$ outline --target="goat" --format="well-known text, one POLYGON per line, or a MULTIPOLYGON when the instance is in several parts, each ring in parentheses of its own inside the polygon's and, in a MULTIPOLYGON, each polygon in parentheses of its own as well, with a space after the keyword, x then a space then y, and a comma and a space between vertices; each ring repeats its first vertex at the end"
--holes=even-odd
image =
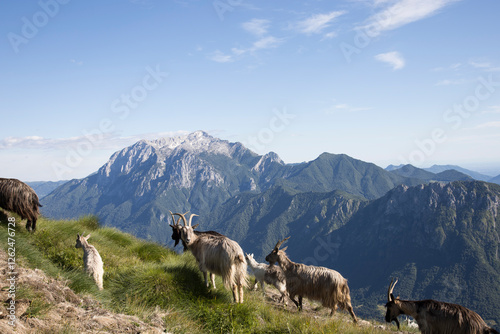
POLYGON ((0 178, 0 207, 6 210, 18 214, 21 218, 27 220, 26 229, 33 232, 36 230, 36 223, 38 218, 39 212, 38 208, 42 206, 39 202, 38 196, 32 188, 18 179, 14 179, 0 178))
POLYGON ((286 285, 290 298, 295 304, 300 311, 302 308, 302 299, 303 297, 322 302, 322 305, 331 309, 331 317, 335 313, 337 306, 349 312, 356 323, 357 321, 351 303, 350 291, 346 280, 341 274, 334 270, 328 268, 302 264, 292 262, 285 253, 286 247, 281 250, 279 249, 283 242, 289 239, 290 236, 278 242, 270 254, 266 256, 266 261, 273 265, 277 262, 284 272, 286 277, 286 285), (298 295, 298 302, 293 298, 298 295))
POLYGON ((278 290, 282 294, 278 302, 283 303, 287 306, 286 298, 288 295, 286 288, 286 278, 281 268, 277 266, 272 266, 262 263, 258 263, 254 258, 253 254, 246 254, 245 256, 248 265, 250 269, 253 273, 255 278, 254 290, 259 282, 263 293, 265 293, 265 283, 274 285, 278 290))
MULTIPOLYGON (((182 226, 179 223, 181 219, 180 217, 175 223, 175 219, 172 212, 170 212, 174 224, 169 224, 172 229, 172 234, 171 238, 175 241, 174 246, 175 247, 178 245, 179 241, 182 242, 183 246, 183 251, 189 250, 186 244, 181 238, 181 230, 182 226)), ((194 233, 198 235, 203 234, 207 234, 219 236, 223 236, 223 235, 215 231, 194 231, 194 233)), ((189 212, 187 212, 183 214, 185 215, 189 212)))
MULTIPOLYGON (((171 211, 170 213, 172 217, 173 223, 174 224, 170 224, 170 228, 171 227, 173 232, 171 238, 175 241, 174 246, 174 247, 181 241, 183 245, 183 251, 189 250, 186 244, 181 238, 181 231, 182 227, 179 223, 181 219, 180 216, 176 223, 175 220, 174 215, 171 211)), ((207 231, 203 232, 199 231, 194 231, 195 235, 207 234, 220 236, 224 236, 223 235, 217 232, 213 231, 207 231)), ((216 289, 215 280, 215 275, 212 273, 210 273, 210 280, 212 283, 213 288, 216 289)), ((207 280, 205 281, 207 288, 210 286, 207 280)), ((183 214, 185 215, 189 212, 187 212, 183 214)))
POLYGON ((103 288, 103 277, 104 273, 103 266, 103 262, 99 253, 94 246, 89 244, 87 240, 90 238, 90 234, 85 237, 83 235, 77 234, 77 236, 75 248, 83 248, 84 254, 83 253, 84 270, 91 276, 92 276, 98 287, 101 291, 103 288))
POLYGON ((424 334, 482 334, 491 333, 498 334, 498 332, 487 325, 481 317, 475 312, 460 305, 432 300, 408 301, 399 299, 394 297, 393 292, 394 287, 399 280, 392 279, 388 291, 388 301, 386 305, 387 311, 385 317, 385 321, 389 323, 395 321, 399 330, 400 325, 397 317, 402 314, 408 315, 414 318, 418 325, 419 330, 424 334))
POLYGON ((192 226, 191 223, 194 214, 192 214, 188 222, 183 214, 175 213, 182 218, 184 226, 181 227, 181 238, 186 244, 198 262, 199 268, 203 273, 206 284, 207 282, 207 271, 221 276, 225 287, 232 290, 235 303, 242 303, 244 293, 243 288, 247 286, 247 266, 243 252, 238 243, 224 236, 205 234, 198 235, 194 233, 194 228, 199 225, 192 226))

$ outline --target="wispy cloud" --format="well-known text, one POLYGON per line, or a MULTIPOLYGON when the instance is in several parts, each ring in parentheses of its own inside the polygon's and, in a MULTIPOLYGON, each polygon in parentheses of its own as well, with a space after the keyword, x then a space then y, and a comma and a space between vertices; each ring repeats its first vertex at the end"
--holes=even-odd
POLYGON ((371 109, 372 108, 364 107, 354 107, 348 104, 344 103, 338 103, 322 111, 326 114, 329 115, 341 112, 353 112, 366 111, 371 109))
POLYGON ((373 37, 378 35, 383 32, 392 30, 413 22, 426 18, 438 12, 438 11, 451 3, 461 0, 409 0, 387 1, 380 1, 375 1, 379 5, 388 4, 382 10, 368 18, 367 23, 359 28, 370 32, 373 37))
POLYGON ((253 19, 242 24, 244 30, 259 38, 248 47, 237 47, 231 48, 230 52, 225 53, 219 50, 217 50, 209 55, 208 59, 221 63, 227 63, 235 61, 240 57, 246 54, 257 52, 261 50, 276 48, 283 42, 283 39, 272 36, 267 34, 270 26, 270 21, 261 19, 253 19))
POLYGON ((498 66, 493 65, 491 62, 485 61, 469 61, 469 65, 470 65, 476 69, 488 72, 496 72, 500 71, 500 67, 498 66))
POLYGON ((445 67, 437 67, 432 69, 432 71, 437 72, 452 70, 453 71, 457 71, 462 67, 462 63, 454 63, 450 65, 445 67))
POLYGON ((375 59, 379 61, 384 62, 392 66, 393 70, 399 70, 405 67, 405 61, 401 54, 399 52, 393 51, 394 52, 389 52, 376 55, 375 59))
POLYGON ((482 113, 491 114, 500 114, 500 105, 491 105, 487 107, 487 109, 482 113))
MULTIPOLYGON (((71 147, 75 147, 84 142, 89 142, 89 138, 83 136, 64 138, 47 138, 39 136, 29 136, 25 137, 7 137, 1 140, 0 141, 0 150, 15 149, 40 149, 55 150, 66 149, 71 147)), ((102 133, 99 142, 98 146, 101 148, 105 148, 116 147, 112 143, 116 137, 110 133, 102 133)))
POLYGON ((481 124, 478 125, 474 128, 477 129, 493 129, 500 128, 500 121, 490 121, 492 122, 488 122, 481 124))
POLYGON ((242 26, 246 31, 252 34, 257 36, 261 36, 267 34, 270 23, 270 21, 269 20, 261 19, 253 19, 251 20, 243 23, 242 26))
POLYGON ((234 56, 230 54, 226 54, 220 51, 221 50, 217 50, 208 56, 209 59, 215 61, 215 62, 224 63, 233 62, 234 60, 234 56))
POLYGON ((310 17, 304 20, 300 21, 295 24, 294 29, 302 33, 307 34, 317 34, 322 33, 325 29, 329 27, 334 20, 338 17, 346 13, 346 11, 334 11, 324 14, 317 14, 310 17))
POLYGON ((445 79, 436 83, 435 86, 448 86, 459 85, 467 83, 467 80, 463 79, 445 79))
POLYGON ((143 139, 150 140, 166 137, 176 136, 189 133, 183 130, 174 132, 161 132, 140 134, 126 137, 122 137, 117 134, 112 132, 95 134, 87 136, 81 136, 62 138, 47 138, 39 136, 13 137, 7 137, 0 140, 0 150, 22 149, 33 150, 67 150, 71 148, 83 147, 87 150, 90 144, 93 149, 102 150, 117 150, 143 139))

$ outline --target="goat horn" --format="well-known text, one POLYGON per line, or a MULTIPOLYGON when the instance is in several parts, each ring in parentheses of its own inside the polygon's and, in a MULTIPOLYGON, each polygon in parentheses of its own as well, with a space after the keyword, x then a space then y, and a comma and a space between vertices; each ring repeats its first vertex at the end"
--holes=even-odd
POLYGON ((194 216, 199 216, 196 214, 191 214, 189 221, 189 226, 193 226, 192 225, 191 223, 194 216))
POLYGON ((174 215, 177 215, 181 217, 183 221, 183 225, 186 226, 188 226, 187 223, 185 216, 185 214, 178 213, 174 213, 174 215))
POLYGON ((286 238, 280 241, 279 240, 275 247, 275 249, 276 249, 278 250, 281 245, 287 240, 291 237, 290 236, 286 238))
POLYGON ((393 300, 394 298, 392 294, 395 286, 398 281, 398 278, 396 278, 395 282, 393 278, 391 281, 391 283, 388 290, 388 302, 394 301, 393 300))
POLYGON ((174 215, 169 209, 169 212, 172 218, 173 224, 174 226, 178 225, 178 223, 176 224, 174 216, 174 215))

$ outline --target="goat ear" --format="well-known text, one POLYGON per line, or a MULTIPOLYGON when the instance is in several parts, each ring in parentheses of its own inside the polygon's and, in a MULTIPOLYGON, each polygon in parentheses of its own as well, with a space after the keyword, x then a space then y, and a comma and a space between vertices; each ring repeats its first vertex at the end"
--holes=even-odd
POLYGON ((280 250, 284 252, 287 250, 288 246, 287 246, 283 248, 280 250))
POLYGON ((195 224, 197 225, 192 226, 192 229, 194 229, 199 226, 199 224, 195 224))
POLYGON ((85 237, 85 240, 88 240, 90 238, 91 234, 90 233, 86 236, 88 237, 85 237))

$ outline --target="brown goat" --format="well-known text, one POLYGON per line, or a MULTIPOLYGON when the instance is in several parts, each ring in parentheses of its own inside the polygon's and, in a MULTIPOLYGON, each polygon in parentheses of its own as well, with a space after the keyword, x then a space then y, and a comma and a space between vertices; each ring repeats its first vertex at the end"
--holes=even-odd
POLYGON ((385 318, 386 322, 390 322, 395 321, 399 330, 399 322, 397 318, 399 315, 404 314, 413 317, 416 321, 420 331, 424 334, 499 334, 496 330, 488 326, 480 316, 475 312, 460 305, 432 300, 411 301, 403 300, 394 297, 393 290, 398 280, 392 280, 388 290, 388 302, 386 305, 387 310, 385 318))
POLYGON ((21 218, 27 220, 26 229, 34 232, 36 229, 36 223, 38 218, 39 212, 38 208, 42 206, 39 202, 38 196, 31 187, 17 179, 0 178, 0 207, 6 210, 18 214, 21 218))
POLYGON ((286 278, 286 285, 290 298, 300 310, 302 307, 302 297, 304 297, 321 302, 323 306, 331 309, 331 315, 333 316, 338 305, 342 309, 347 310, 351 315, 354 321, 357 322, 351 303, 350 291, 346 280, 341 274, 334 270, 328 268, 302 264, 292 262, 285 253, 286 247, 281 250, 279 248, 283 242, 289 239, 289 237, 278 242, 270 254, 266 256, 266 260, 272 265, 277 262, 284 271, 286 278), (300 297, 298 303, 294 298, 296 295, 300 297))

